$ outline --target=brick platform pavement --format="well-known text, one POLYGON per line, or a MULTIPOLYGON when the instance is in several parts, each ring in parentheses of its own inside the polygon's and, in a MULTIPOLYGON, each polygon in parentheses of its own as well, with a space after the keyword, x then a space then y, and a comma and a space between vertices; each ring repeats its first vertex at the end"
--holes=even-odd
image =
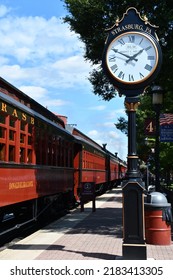
MULTIPOLYGON (((97 207, 96 212, 92 213, 91 211, 91 207, 87 207, 85 211, 90 212, 90 214, 75 227, 67 232, 64 236, 59 239, 50 247, 44 252, 37 257, 37 259, 42 259, 77 260, 75 259, 84 260, 98 259, 115 260, 116 255, 121 256, 122 254, 122 209, 121 194, 121 190, 116 190, 110 193, 111 197, 98 208, 97 207)), ((96 203, 96 208, 99 200, 104 200, 104 196, 102 197, 98 197, 96 203)))
MULTIPOLYGON (((80 211, 80 207, 61 219, 51 224, 45 228, 24 239, 7 249, 0 252, 0 259, 8 259, 53 260, 114 260, 122 257, 122 196, 121 189, 119 188, 111 191, 96 199, 96 212, 92 212, 91 207, 92 203, 85 204, 85 210, 82 214, 80 211)), ((173 243, 169 246, 147 245, 147 258, 152 258, 158 260, 173 260, 173 243)))

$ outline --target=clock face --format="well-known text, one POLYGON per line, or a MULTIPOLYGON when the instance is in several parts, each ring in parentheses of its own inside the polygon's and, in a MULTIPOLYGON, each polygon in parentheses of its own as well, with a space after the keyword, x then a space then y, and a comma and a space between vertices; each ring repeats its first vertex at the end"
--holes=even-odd
POLYGON ((114 79, 115 79, 121 83, 128 84, 136 84, 141 83, 148 79, 155 71, 158 64, 158 51, 156 45, 154 41, 151 37, 146 34, 141 33, 137 32, 127 32, 115 38, 110 44, 107 50, 106 57, 106 63, 108 70, 114 79))

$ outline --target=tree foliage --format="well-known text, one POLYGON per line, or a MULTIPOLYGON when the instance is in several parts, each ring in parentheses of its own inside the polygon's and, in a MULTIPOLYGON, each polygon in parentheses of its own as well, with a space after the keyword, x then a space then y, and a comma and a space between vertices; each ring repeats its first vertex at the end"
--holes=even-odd
POLYGON ((118 17, 121 18, 124 12, 130 7, 135 7, 142 15, 146 15, 151 23, 160 26, 158 29, 157 34, 160 39, 160 43, 162 47, 163 55, 163 63, 161 71, 156 82, 163 86, 167 92, 173 90, 172 84, 173 70, 172 63, 173 65, 173 8, 172 1, 168 0, 143 0, 135 1, 133 0, 129 1, 125 0, 121 1, 117 0, 63 0, 68 13, 64 18, 65 22, 69 23, 71 29, 78 34, 80 39, 85 45, 85 51, 84 55, 85 59, 91 61, 96 68, 90 73, 89 79, 93 86, 93 92, 101 97, 105 100, 109 100, 117 95, 114 87, 109 85, 109 82, 102 71, 101 64, 103 50, 105 41, 107 34, 105 30, 113 25, 118 17))
MULTIPOLYGON (((89 79, 93 87, 94 94, 99 95, 103 99, 108 101, 117 95, 117 93, 115 89, 104 74, 101 65, 102 55, 107 34, 105 30, 113 25, 118 17, 121 18, 126 10, 130 7, 134 7, 140 12, 141 16, 147 16, 150 23, 159 26, 157 30, 157 35, 159 39, 163 54, 163 61, 161 70, 155 82, 157 84, 163 87, 165 91, 164 104, 164 112, 173 113, 173 104, 172 100, 173 90, 173 12, 173 3, 169 0, 129 0, 75 0, 62 0, 68 13, 64 18, 64 22, 67 22, 70 26, 71 30, 78 34, 80 40, 84 43, 85 49, 84 58, 92 63, 95 68, 89 75, 89 79)), ((152 105, 151 94, 147 94, 141 97, 141 104, 137 112, 137 133, 138 153, 145 161, 151 152, 151 147, 143 142, 145 138, 144 127, 145 118, 155 116, 152 105)), ((160 148, 160 153, 162 169, 171 171, 173 164, 173 143, 161 143, 160 148)), ((127 122, 124 118, 120 118, 118 123, 115 124, 118 129, 127 134, 127 122)))

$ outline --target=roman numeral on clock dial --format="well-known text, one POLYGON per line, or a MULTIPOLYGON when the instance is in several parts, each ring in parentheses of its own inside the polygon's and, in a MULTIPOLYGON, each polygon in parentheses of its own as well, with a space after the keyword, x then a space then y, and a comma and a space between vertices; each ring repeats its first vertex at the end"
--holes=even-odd
POLYGON ((115 64, 111 66, 112 71, 115 72, 118 70, 118 66, 115 64))
POLYGON ((149 71, 151 71, 152 67, 151 65, 147 64, 146 64, 144 68, 149 71))
POLYGON ((129 81, 134 81, 134 76, 130 74, 129 75, 129 81))

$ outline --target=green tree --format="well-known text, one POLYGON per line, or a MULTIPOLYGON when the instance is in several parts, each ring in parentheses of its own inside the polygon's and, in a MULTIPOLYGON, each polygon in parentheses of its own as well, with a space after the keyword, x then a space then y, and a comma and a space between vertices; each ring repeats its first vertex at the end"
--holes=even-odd
MULTIPOLYGON (((173 88, 172 86, 173 82, 173 26, 173 6, 172 1, 168 0, 129 0, 131 1, 123 0, 62 0, 64 3, 68 13, 64 18, 64 22, 67 22, 70 26, 71 30, 78 34, 80 40, 84 43, 85 49, 84 58, 92 63, 94 68, 88 77, 93 87, 94 94, 99 95, 103 99, 108 101, 116 96, 117 92, 104 74, 101 66, 102 56, 105 41, 107 36, 106 29, 112 26, 118 17, 121 18, 126 10, 130 7, 134 7, 140 12, 141 16, 147 16, 150 23, 159 26, 157 33, 163 53, 163 61, 161 70, 155 82, 157 84, 163 87, 165 91, 164 104, 164 112, 173 113, 173 104, 172 100, 173 88)), ((150 154, 151 147, 146 145, 144 142, 145 137, 144 130, 144 122, 146 117, 155 117, 152 106, 151 95, 147 89, 148 94, 141 97, 141 104, 137 112, 137 133, 138 153, 140 157, 145 160, 150 154)), ((161 143, 160 148, 161 165, 163 170, 169 174, 173 168, 173 143, 161 143)), ((115 124, 118 129, 127 134, 127 122, 124 118, 120 118, 118 123, 115 124)))
POLYGON ((118 17, 122 17, 123 13, 130 7, 135 7, 142 15, 146 15, 151 23, 160 26, 158 30, 157 34, 160 39, 160 44, 162 45, 163 57, 163 63, 161 71, 156 82, 163 86, 167 92, 172 91, 173 67, 172 68, 173 60, 173 8, 172 1, 168 0, 142 0, 136 1, 133 0, 129 1, 125 0, 121 1, 117 0, 63 0, 68 13, 64 18, 65 22, 69 23, 71 30, 75 31, 79 35, 79 39, 85 44, 85 51, 84 55, 85 59, 91 61, 96 68, 89 74, 89 79, 93 86, 93 92, 101 97, 105 100, 109 100, 117 95, 117 93, 115 89, 109 82, 107 78, 104 74, 101 65, 102 55, 105 41, 107 34, 105 30, 113 25, 118 17))

